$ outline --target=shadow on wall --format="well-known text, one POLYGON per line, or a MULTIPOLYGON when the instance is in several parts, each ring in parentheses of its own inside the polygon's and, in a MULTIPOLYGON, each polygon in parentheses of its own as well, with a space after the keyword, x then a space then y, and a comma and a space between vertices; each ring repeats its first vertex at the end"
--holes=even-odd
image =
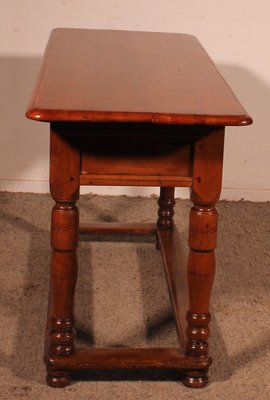
POLYGON ((33 86, 39 70, 40 58, 18 58, 14 57, 6 58, 1 57, 0 60, 1 121, 0 149, 0 178, 2 181, 1 188, 5 189, 5 182, 15 180, 48 180, 48 157, 49 145, 48 124, 37 124, 32 121, 26 119, 25 114, 33 86))
POLYGON ((243 129, 236 127, 230 127, 226 130, 228 134, 226 135, 224 165, 224 175, 223 186, 229 188, 234 187, 270 190, 269 158, 268 149, 270 145, 268 131, 268 118, 270 99, 270 88, 259 76, 239 66, 231 65, 217 65, 219 70, 247 112, 253 119, 253 124, 247 128, 243 129))
MULTIPOLYGON (((36 123, 25 118, 25 113, 39 68, 41 58, 20 58, 12 57, 8 58, 2 57, 0 61, 1 118, 0 153, 0 178, 1 182, 0 189, 7 190, 7 182, 14 181, 20 181, 22 190, 28 187, 46 189, 48 177, 49 145, 48 123, 36 123)), ((268 158, 266 150, 269 146, 269 137, 267 133, 267 118, 270 101, 270 89, 260 78, 242 67, 231 65, 218 65, 219 69, 248 112, 254 118, 254 124, 247 129, 229 128, 231 133, 237 130, 237 135, 227 135, 227 153, 225 153, 224 186, 229 187, 244 186, 254 188, 268 189, 266 176, 267 172, 268 158), (251 170, 256 171, 252 177, 251 170), (238 150, 233 152, 234 147, 238 150)), ((139 188, 128 188, 128 194, 134 195, 139 194, 139 188)))

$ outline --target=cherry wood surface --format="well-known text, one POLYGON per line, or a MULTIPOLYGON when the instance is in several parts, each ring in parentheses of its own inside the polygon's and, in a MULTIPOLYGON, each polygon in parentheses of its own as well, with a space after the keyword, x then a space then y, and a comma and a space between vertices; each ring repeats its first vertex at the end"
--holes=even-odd
POLYGON ((198 370, 209 367, 211 363, 208 359, 199 360, 195 357, 185 355, 181 349, 177 348, 93 348, 89 349, 78 349, 70 356, 65 358, 59 357, 49 358, 48 363, 52 369, 63 369, 67 370, 80 369, 96 369, 101 367, 105 369, 116 369, 120 368, 127 369, 139 369, 143 368, 156 369, 180 369, 185 368, 198 369, 198 370))
POLYGON ((196 38, 191 35, 183 34, 77 29, 58 28, 52 32, 46 51, 40 74, 26 115, 34 120, 51 121, 130 121, 187 124, 246 125, 251 123, 251 119, 239 103, 196 38))
POLYGON ((116 223, 112 222, 108 223, 104 222, 97 223, 81 223, 79 227, 79 234, 98 234, 96 233, 104 234, 116 234, 123 235, 121 234, 136 235, 152 235, 156 233, 157 229, 156 224, 152 223, 116 223))
POLYGON ((177 369, 184 384, 192 388, 202 388, 208 384, 208 369, 212 361, 208 351, 211 293, 215 272, 215 249, 217 241, 218 214, 215 205, 219 199, 222 185, 222 169, 225 125, 248 125, 253 121, 244 111, 195 37, 188 35, 178 34, 70 29, 55 29, 51 35, 44 57, 40 74, 27 113, 27 118, 50 122, 50 191, 55 203, 52 209, 51 232, 52 251, 49 300, 45 346, 45 358, 47 369, 47 383, 53 387, 64 387, 70 383, 72 371, 78 369, 143 369, 148 368, 177 369), (156 235, 156 248, 161 254, 179 340, 179 347, 159 349, 77 349, 75 345, 75 322, 74 299, 78 271, 77 258, 79 234, 156 235), (79 220, 79 210, 76 204, 79 198, 80 185, 160 186, 156 223, 85 223, 79 220), (179 242, 180 234, 173 223, 176 186, 190 187, 191 206, 189 220, 189 255, 185 268, 179 242))

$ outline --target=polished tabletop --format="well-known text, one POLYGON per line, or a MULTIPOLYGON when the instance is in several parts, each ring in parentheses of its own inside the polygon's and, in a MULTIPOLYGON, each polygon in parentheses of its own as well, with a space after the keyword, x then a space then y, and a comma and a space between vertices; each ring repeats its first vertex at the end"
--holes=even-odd
POLYGON ((26 114, 28 118, 43 121, 84 121, 149 122, 165 124, 242 125, 249 125, 252 121, 240 104, 197 39, 191 35, 184 34, 82 29, 57 28, 51 33, 35 88, 26 114))

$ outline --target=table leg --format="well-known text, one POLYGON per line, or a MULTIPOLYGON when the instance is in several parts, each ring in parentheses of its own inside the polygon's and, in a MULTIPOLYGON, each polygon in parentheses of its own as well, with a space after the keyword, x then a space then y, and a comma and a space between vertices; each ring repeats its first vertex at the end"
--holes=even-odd
MULTIPOLYGON (((224 129, 220 129, 201 139, 196 142, 194 154, 193 177, 193 185, 191 195, 191 199, 194 204, 190 211, 189 234, 189 252, 187 272, 188 276, 189 296, 189 309, 187 313, 187 322, 188 324, 186 332, 187 337, 186 350, 187 355, 204 358, 208 357, 208 345, 207 340, 210 333, 208 325, 210 321, 211 317, 209 310, 209 306, 215 271, 215 250, 217 238, 217 231, 218 215, 214 205, 218 201, 221 188, 224 133, 224 129)), ((208 382, 207 369, 203 370, 191 370, 187 372, 183 383, 187 386, 197 388, 204 387, 208 382)))
POLYGON ((54 387, 62 387, 67 386, 70 382, 70 375, 69 371, 59 370, 51 367, 55 357, 59 356, 63 357, 71 355, 75 351, 74 340, 74 295, 77 276, 77 258, 76 251, 78 244, 79 220, 79 212, 76 206, 76 201, 79 196, 79 156, 72 146, 70 142, 52 129, 51 132, 51 167, 50 174, 51 194, 56 203, 52 209, 51 232, 52 257, 51 262, 50 293, 47 327, 47 341, 45 358, 47 363, 47 384, 54 387))
MULTIPOLYGON (((77 276, 77 263, 76 250, 78 239, 78 229, 79 223, 78 214, 78 210, 74 203, 66 204, 60 203, 56 203, 52 211, 52 246, 53 250, 51 264, 50 297, 50 309, 48 325, 49 357, 58 356, 67 356, 73 353, 75 348, 74 343, 74 322, 73 311, 74 295, 77 276)), ((56 371, 47 366, 47 382, 50 386, 59 387, 64 387, 70 383, 70 378, 67 371, 56 371)))
MULTIPOLYGON (((158 201, 159 208, 158 209, 158 213, 157 226, 158 228, 167 230, 168 229, 172 229, 174 224, 173 218, 174 214, 175 199, 174 198, 175 188, 173 187, 160 187, 160 195, 158 201)), ((160 245, 158 236, 157 234, 156 241, 156 248, 160 250, 160 245)))
POLYGON ((174 211, 175 201, 174 196, 175 188, 173 187, 161 187, 160 190, 160 196, 158 200, 159 209, 158 210, 158 217, 157 224, 159 228, 164 229, 170 229, 172 228, 174 223, 173 221, 174 211))
MULTIPOLYGON (((212 206, 204 206, 196 205, 191 209, 190 216, 190 226, 189 243, 190 251, 188 261, 189 308, 187 315, 187 320, 188 324, 186 332, 187 337, 186 352, 189 355, 199 357, 207 357, 208 351, 208 345, 207 341, 210 332, 208 327, 211 317, 209 311, 209 306, 212 286, 214 278, 215 268, 215 258, 214 251, 216 244, 217 222, 217 210, 212 206)), ((203 387, 208 383, 207 370, 201 370, 199 371, 190 371, 183 382, 188 386, 195 387, 203 387)))

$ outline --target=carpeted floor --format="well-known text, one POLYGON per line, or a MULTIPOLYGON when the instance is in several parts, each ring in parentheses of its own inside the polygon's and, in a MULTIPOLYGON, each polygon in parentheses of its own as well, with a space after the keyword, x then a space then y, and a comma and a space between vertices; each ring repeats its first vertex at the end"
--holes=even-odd
MULTIPOLYGON (((76 381, 66 389, 53 389, 46 386, 43 362, 43 339, 47 304, 48 270, 50 258, 49 230, 51 201, 49 195, 6 193, 0 193, 1 240, 0 277, 0 399, 79 400, 142 399, 169 400, 173 399, 266 400, 270 398, 270 318, 270 203, 232 202, 220 202, 218 206, 220 217, 217 257, 217 270, 212 300, 211 347, 214 362, 210 370, 210 383, 207 388, 199 390, 188 389, 178 382, 175 376, 170 379, 164 376, 155 377, 130 374, 119 376, 95 374, 91 380, 76 381)), ((120 241, 115 236, 110 242, 99 239, 81 242, 79 254, 80 268, 76 304, 78 343, 87 346, 173 346, 178 344, 164 279, 160 254, 150 240, 120 241)), ((82 220, 154 222, 156 218, 156 199, 119 197, 106 197, 85 195, 79 202, 82 220)), ((185 240, 187 233, 189 202, 177 200, 175 220, 185 240)), ((184 252, 187 247, 183 241, 184 252)))

